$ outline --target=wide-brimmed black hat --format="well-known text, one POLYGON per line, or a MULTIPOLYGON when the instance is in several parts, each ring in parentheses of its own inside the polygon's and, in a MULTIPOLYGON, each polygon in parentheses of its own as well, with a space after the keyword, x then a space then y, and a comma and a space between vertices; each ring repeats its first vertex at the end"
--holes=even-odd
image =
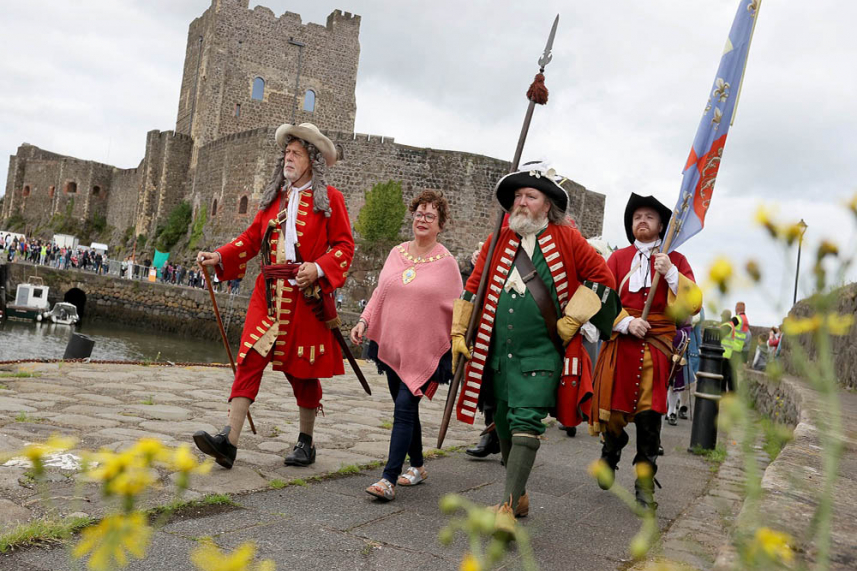
POLYGON ((659 236, 663 240, 672 214, 671 210, 664 205, 653 196, 641 196, 632 192, 625 210, 624 220, 626 235, 630 243, 634 244, 635 240, 632 230, 632 224, 634 212, 640 208, 645 207, 653 208, 659 215, 661 220, 662 226, 659 236))
POLYGON ((557 176, 554 170, 541 161, 524 163, 517 172, 511 173, 500 179, 496 186, 495 191, 498 200, 505 211, 510 212, 513 206, 515 193, 518 189, 527 187, 534 188, 542 192, 565 213, 567 209, 569 200, 567 192, 557 183, 557 176))

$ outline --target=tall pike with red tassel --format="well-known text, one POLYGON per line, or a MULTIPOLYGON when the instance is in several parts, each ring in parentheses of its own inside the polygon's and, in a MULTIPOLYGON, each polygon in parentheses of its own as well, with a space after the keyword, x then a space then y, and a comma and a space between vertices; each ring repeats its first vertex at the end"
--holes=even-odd
MULTIPOLYGON (((513 160, 511 164, 510 172, 516 172, 519 167, 522 154, 534 110, 536 104, 545 105, 548 99, 548 90, 544 83, 545 79, 544 75, 545 67, 552 59, 552 48, 560 15, 556 15, 544 52, 538 61, 539 71, 526 94, 529 102, 513 160)), ((441 448, 446 434, 465 367, 465 359, 459 359, 448 393, 437 442, 437 448, 441 448)), ((483 272, 476 294, 473 299, 474 307, 465 337, 468 347, 472 346, 478 319, 483 301, 489 272, 483 272)), ((487 259, 493 259, 493 255, 502 226, 504 212, 500 209, 496 217, 496 222, 487 254, 487 259)))

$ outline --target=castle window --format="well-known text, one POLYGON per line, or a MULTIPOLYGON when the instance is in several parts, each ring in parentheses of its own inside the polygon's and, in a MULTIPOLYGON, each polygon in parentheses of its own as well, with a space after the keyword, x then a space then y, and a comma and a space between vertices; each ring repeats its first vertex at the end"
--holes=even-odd
POLYGON ((51 185, 49 188, 49 198, 53 198, 55 193, 55 186, 51 185))
POLYGON ((211 214, 212 217, 216 216, 218 203, 217 199, 215 198, 212 203, 211 214))
POLYGON ((70 182, 67 182, 64 189, 66 194, 78 193, 77 192, 77 186, 76 182, 72 181, 68 181, 70 182))
POLYGON ((235 106, 234 115, 237 118, 241 117, 240 116, 241 106, 240 104, 236 104, 235 106))
POLYGON ((337 155, 337 160, 344 160, 344 149, 342 145, 337 143, 336 147, 337 155))
POLYGON ((25 197, 29 196, 31 191, 30 187, 29 185, 25 185, 22 190, 22 196, 25 197))
POLYGON ((312 90, 307 90, 305 94, 303 108, 304 111, 312 113, 314 111, 316 100, 316 93, 312 90))
POLYGON ((92 195, 97 197, 98 196, 100 195, 101 190, 100 186, 96 185, 97 186, 93 186, 92 193, 92 195))
POLYGON ((253 82, 252 92, 251 96, 253 100, 258 100, 260 101, 264 99, 265 81, 262 77, 256 77, 253 82))
POLYGON ((248 205, 248 200, 247 196, 240 197, 238 213, 241 214, 245 214, 247 213, 248 205))

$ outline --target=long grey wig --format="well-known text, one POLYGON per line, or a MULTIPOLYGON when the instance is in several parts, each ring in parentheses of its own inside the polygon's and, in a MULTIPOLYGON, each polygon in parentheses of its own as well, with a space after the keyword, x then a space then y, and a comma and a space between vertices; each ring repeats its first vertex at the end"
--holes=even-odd
MULTIPOLYGON (((326 217, 330 217, 331 213, 326 180, 326 163, 320 151, 313 144, 298 138, 289 136, 285 141, 286 147, 293 141, 297 140, 304 146, 309 156, 312 170, 313 208, 314 212, 323 212, 326 217)), ((279 192, 287 182, 284 173, 284 152, 280 151, 273 175, 265 190, 259 206, 260 210, 268 208, 277 197, 279 192)))

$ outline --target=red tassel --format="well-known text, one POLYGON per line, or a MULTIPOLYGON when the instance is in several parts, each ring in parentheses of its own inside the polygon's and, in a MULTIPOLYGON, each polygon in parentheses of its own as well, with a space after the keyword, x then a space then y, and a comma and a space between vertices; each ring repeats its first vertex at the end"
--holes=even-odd
POLYGON ((544 82, 545 78, 542 73, 538 73, 535 77, 534 81, 529 88, 527 92, 527 98, 537 104, 543 105, 547 103, 548 99, 548 90, 544 82))

